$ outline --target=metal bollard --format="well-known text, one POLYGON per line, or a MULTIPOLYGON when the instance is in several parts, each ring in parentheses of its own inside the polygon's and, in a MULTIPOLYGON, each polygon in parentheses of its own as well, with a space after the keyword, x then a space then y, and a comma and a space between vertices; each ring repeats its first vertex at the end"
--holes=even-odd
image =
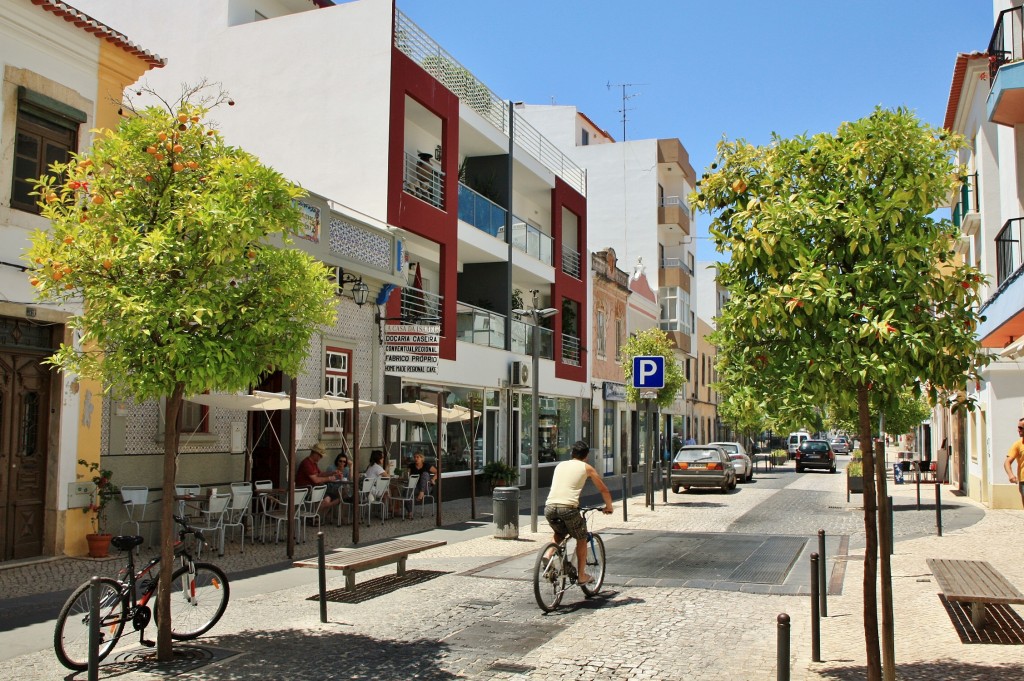
POLYGON ((97 681, 98 677, 100 635, 99 630, 100 611, 99 600, 100 586, 101 582, 99 577, 93 576, 91 580, 89 610, 88 644, 87 675, 87 681, 97 681))
POLYGON ((818 566, 819 558, 818 553, 812 553, 810 557, 811 565, 811 608, 812 660, 815 662, 821 662, 820 647, 820 623, 819 600, 818 566))
POLYGON ((818 530, 818 549, 820 558, 819 563, 819 609, 822 617, 827 617, 827 592, 828 588, 827 573, 827 556, 825 548, 826 543, 825 538, 825 532, 822 528, 818 530))
POLYGON ((790 616, 785 613, 780 613, 777 618, 777 681, 790 681, 790 616))
POLYGON ((935 487, 935 504, 936 514, 937 536, 942 536, 942 521, 941 512, 940 483, 936 480, 935 487))
POLYGON ((922 474, 920 468, 920 464, 917 464, 916 481, 917 510, 920 511, 921 509, 921 478, 922 474))
POLYGON ((627 489, 627 477, 624 473, 622 476, 622 506, 623 522, 629 521, 628 520, 627 503, 627 499, 629 495, 629 491, 627 489))
POLYGON ((324 534, 321 530, 317 535, 318 541, 318 562, 319 584, 320 620, 323 624, 327 622, 326 576, 325 559, 325 543, 324 534))

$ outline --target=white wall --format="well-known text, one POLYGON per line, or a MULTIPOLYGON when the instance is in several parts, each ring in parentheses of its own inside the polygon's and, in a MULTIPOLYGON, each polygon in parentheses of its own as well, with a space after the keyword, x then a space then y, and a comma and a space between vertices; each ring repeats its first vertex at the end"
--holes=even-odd
POLYGON ((149 72, 144 81, 168 98, 176 99, 184 82, 194 84, 202 79, 221 85, 235 102, 233 107, 221 106, 212 113, 230 143, 241 146, 307 189, 381 219, 386 216, 387 154, 389 143, 389 122, 392 3, 366 0, 229 27, 226 2, 206 0, 152 0, 134 3, 129 13, 118 0, 80 0, 74 4, 168 60, 167 67, 149 72), (169 17, 186 31, 168 30, 169 17))

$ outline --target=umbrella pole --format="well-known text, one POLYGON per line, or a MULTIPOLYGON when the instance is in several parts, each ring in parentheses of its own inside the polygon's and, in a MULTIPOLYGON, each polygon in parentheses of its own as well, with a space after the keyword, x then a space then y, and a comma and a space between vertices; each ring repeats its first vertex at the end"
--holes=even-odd
POLYGON ((296 452, 296 436, 297 418, 296 414, 297 402, 297 378, 292 377, 290 386, 289 403, 289 419, 290 431, 287 473, 288 481, 287 504, 287 557, 290 559, 294 557, 295 541, 295 531, 294 522, 296 510, 294 500, 295 485, 294 464, 296 452))
POLYGON ((437 436, 436 443, 437 455, 436 459, 438 475, 436 494, 436 526, 440 528, 442 521, 442 514, 441 510, 442 500, 442 451, 441 447, 443 439, 442 434, 443 421, 442 416, 442 405, 444 398, 443 393, 439 392, 437 396, 437 436))
POLYGON ((471 504, 471 519, 476 520, 476 497, 475 480, 476 476, 475 457, 475 415, 472 397, 468 399, 470 406, 470 437, 469 448, 470 470, 471 504))
POLYGON ((352 541, 354 545, 359 543, 360 508, 359 499, 361 481, 358 474, 359 466, 358 457, 360 448, 359 407, 359 383, 353 383, 353 446, 352 453, 353 506, 352 521, 352 541))

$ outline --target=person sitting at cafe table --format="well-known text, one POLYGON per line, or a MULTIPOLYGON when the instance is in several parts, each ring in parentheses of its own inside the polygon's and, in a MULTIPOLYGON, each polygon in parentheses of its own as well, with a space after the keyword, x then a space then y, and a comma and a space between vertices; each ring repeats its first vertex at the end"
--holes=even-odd
MULTIPOLYGON (((428 466, 425 463, 425 456, 423 452, 418 450, 413 455, 413 460, 408 467, 409 476, 418 475, 415 493, 415 502, 422 502, 425 496, 430 495, 433 486, 437 478, 437 468, 432 464, 428 466)), ((406 502, 406 513, 411 515, 413 510, 413 501, 411 500, 406 502)))
MULTIPOLYGON (((323 444, 318 442, 311 448, 310 453, 299 465, 296 475, 296 488, 326 484, 337 479, 337 474, 322 472, 319 467, 319 462, 323 457, 326 450, 323 444)), ((341 494, 336 488, 333 493, 329 486, 320 508, 321 513, 341 503, 341 494)))
POLYGON ((341 452, 336 457, 333 465, 327 468, 326 473, 332 477, 330 482, 328 482, 328 493, 339 492, 342 498, 348 502, 352 497, 351 487, 341 484, 351 480, 351 466, 347 454, 341 452))
POLYGON ((383 451, 378 449, 371 452, 370 459, 370 463, 365 471, 365 478, 371 478, 383 477, 385 478, 390 477, 383 467, 384 455, 383 451))

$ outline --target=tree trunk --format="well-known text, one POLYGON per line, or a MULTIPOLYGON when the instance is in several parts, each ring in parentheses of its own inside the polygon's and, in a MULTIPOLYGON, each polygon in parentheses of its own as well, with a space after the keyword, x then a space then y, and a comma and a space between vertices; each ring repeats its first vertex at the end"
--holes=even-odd
POLYGON ((158 625, 157 656, 160 661, 173 661, 173 655, 171 634, 170 593, 174 568, 174 546, 176 534, 175 522, 173 518, 175 507, 174 503, 176 471, 176 458, 180 434, 179 427, 179 416, 183 400, 184 384, 179 382, 175 386, 171 396, 166 399, 165 411, 164 455, 161 514, 161 541, 160 564, 157 599, 157 619, 158 625))
POLYGON ((889 501, 887 490, 887 473, 885 464, 884 439, 879 439, 879 451, 875 457, 875 467, 878 508, 877 524, 879 529, 878 536, 884 539, 885 549, 880 552, 880 577, 882 620, 882 650, 883 676, 886 681, 895 681, 894 624, 891 570, 891 558, 888 548, 888 542, 891 532, 889 501))
POLYGON ((864 627, 866 650, 866 668, 868 681, 881 681, 881 661, 878 630, 877 589, 878 528, 876 520, 876 489, 874 484, 875 470, 869 408, 868 389, 866 385, 860 385, 857 389, 859 435, 863 454, 864 486, 864 523, 866 536, 863 579, 864 627))

